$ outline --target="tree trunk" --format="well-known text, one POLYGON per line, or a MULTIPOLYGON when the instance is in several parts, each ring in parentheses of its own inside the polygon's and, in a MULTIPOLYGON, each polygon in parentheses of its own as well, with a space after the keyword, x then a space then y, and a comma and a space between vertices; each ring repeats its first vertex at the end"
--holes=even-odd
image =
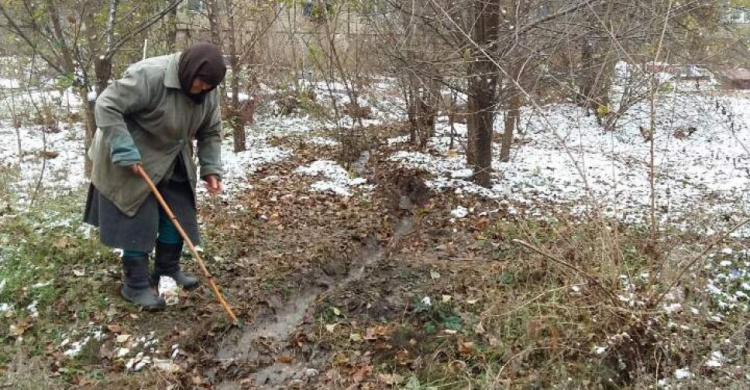
POLYGON ((439 110, 440 104, 442 98, 440 88, 440 77, 436 69, 432 69, 430 78, 429 93, 430 98, 429 103, 429 112, 427 134, 428 137, 435 137, 435 127, 439 110))
POLYGON ((486 49, 485 53, 475 48, 467 71, 468 87, 468 118, 467 122, 469 137, 467 156, 467 163, 473 167, 475 172, 474 178, 477 184, 486 187, 490 186, 492 159, 492 138, 495 104, 497 100, 496 91, 498 76, 494 64, 485 56, 492 53, 492 47, 496 42, 500 18, 499 13, 500 9, 499 0, 490 0, 486 1, 476 1, 474 5, 474 12, 476 23, 472 32, 472 38, 477 45, 486 49))
MULTIPOLYGON (((510 153, 516 128, 520 117, 521 95, 521 91, 515 83, 511 82, 509 84, 509 91, 510 95, 508 101, 507 113, 505 117, 504 126, 504 130, 500 153, 500 160, 503 162, 508 162, 510 158, 510 153)), ((516 78, 516 82, 520 83, 522 66, 518 63, 514 65, 512 76, 516 78)))
POLYGON ((177 31, 177 6, 168 14, 167 21, 168 26, 166 36, 166 44, 168 52, 172 53, 176 51, 177 31))
POLYGON ((88 151, 91 146, 97 128, 94 113, 94 106, 88 102, 88 89, 85 85, 77 88, 79 96, 83 103, 85 127, 84 142, 84 170, 86 178, 90 178, 92 170, 92 163, 88 156, 88 151))
POLYGON ((596 105, 593 101, 593 92, 595 88, 596 79, 593 58, 593 41, 585 36, 581 41, 581 70, 582 78, 579 85, 579 90, 577 100, 578 105, 588 110, 592 109, 596 109, 596 105))
POLYGON ((468 156, 473 156, 473 164, 477 184, 486 187, 490 186, 491 161, 492 153, 492 134, 494 118, 494 109, 495 103, 494 88, 490 88, 482 77, 477 81, 477 77, 472 77, 473 81, 469 81, 469 91, 468 104, 470 113, 470 117, 467 123, 469 127, 470 140, 469 147, 470 153, 466 154, 468 163, 468 156))
POLYGON ((226 0, 228 31, 228 39, 231 71, 230 84, 231 97, 228 109, 228 116, 232 125, 233 135, 233 148, 235 153, 247 150, 246 144, 245 121, 243 116, 240 111, 239 94, 239 83, 241 68, 237 50, 237 32, 235 28, 234 11, 234 7, 233 0, 226 0))
POLYGON ((109 79, 110 79, 112 71, 112 62, 110 57, 103 56, 98 58, 94 61, 94 68, 96 79, 96 91, 97 97, 107 88, 109 79))
POLYGON ((593 40, 584 38, 582 44, 581 62, 582 66, 581 73, 583 75, 579 86, 578 101, 578 105, 586 109, 588 114, 593 113, 596 117, 598 124, 609 129, 613 123, 609 105, 609 96, 614 70, 614 61, 609 61, 609 53, 605 54, 597 54, 597 47, 593 40))
POLYGON ((417 99, 413 84, 410 78, 407 95, 407 117, 409 124, 409 143, 413 145, 417 143, 417 107, 416 103, 417 99))
MULTIPOLYGON (((207 0, 206 2, 210 33, 211 35, 212 43, 223 49, 223 38, 221 34, 222 28, 220 17, 221 13, 221 10, 217 0, 207 0)), ((222 114, 224 118, 228 117, 230 108, 227 101, 226 93, 220 93, 219 97, 222 114)), ((223 83, 226 85, 226 79, 223 83)))

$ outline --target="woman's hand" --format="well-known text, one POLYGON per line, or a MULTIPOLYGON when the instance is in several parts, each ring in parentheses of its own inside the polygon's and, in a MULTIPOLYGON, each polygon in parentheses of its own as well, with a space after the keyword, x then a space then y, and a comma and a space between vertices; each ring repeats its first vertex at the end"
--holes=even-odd
POLYGON ((209 175, 204 178, 205 182, 205 186, 207 190, 210 194, 215 195, 219 194, 223 192, 223 184, 216 175, 209 175))

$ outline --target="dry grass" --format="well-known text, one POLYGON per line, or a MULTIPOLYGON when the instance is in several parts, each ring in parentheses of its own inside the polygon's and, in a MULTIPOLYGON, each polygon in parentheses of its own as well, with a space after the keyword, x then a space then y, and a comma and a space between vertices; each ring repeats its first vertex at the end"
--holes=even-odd
MULTIPOLYGON (((356 286, 326 295, 317 308, 316 342, 327 352, 328 386, 341 389, 356 383, 367 383, 375 388, 388 388, 393 383, 414 388, 589 388, 644 388, 660 382, 677 386, 742 388, 745 379, 742 362, 747 360, 746 313, 725 314, 722 324, 709 319, 718 309, 700 286, 688 282, 669 289, 689 259, 701 255, 707 246, 696 243, 695 237, 673 233, 661 241, 655 266, 647 229, 622 226, 604 219, 570 221, 560 218, 553 222, 519 218, 501 212, 481 217, 480 212, 497 208, 494 203, 440 194, 417 212, 418 228, 386 262, 367 270, 368 277, 356 286), (458 204, 476 208, 471 217, 449 223, 448 212, 458 204), (718 348, 728 360, 723 369, 710 369, 705 362, 718 348), (367 335, 378 329, 388 331, 372 340, 352 341, 352 334, 367 335), (692 377, 681 381, 674 377, 677 369, 690 370, 692 377), (333 306, 343 313, 339 316, 331 315, 333 306), (431 306, 421 303, 425 296, 431 298, 431 306), (373 374, 362 379, 363 372, 371 369, 373 374), (656 300, 667 291, 664 302, 656 300), (338 324, 331 333, 330 324, 338 324)), ((686 281, 702 278, 700 269, 689 268, 686 281)))

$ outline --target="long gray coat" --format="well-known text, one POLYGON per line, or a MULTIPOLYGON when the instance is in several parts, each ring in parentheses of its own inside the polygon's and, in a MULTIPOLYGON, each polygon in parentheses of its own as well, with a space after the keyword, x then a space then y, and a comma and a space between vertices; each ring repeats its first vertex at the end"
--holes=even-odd
POLYGON ((150 58, 131 65, 126 71, 123 77, 106 88, 97 100, 95 110, 96 123, 99 129, 88 153, 93 162, 92 182, 99 192, 114 204, 127 216, 133 216, 150 192, 143 180, 128 169, 114 165, 110 157, 112 147, 118 144, 129 143, 131 138, 140 153, 142 165, 156 184, 167 174, 178 153, 182 153, 193 195, 197 184, 196 167, 193 157, 193 139, 197 140, 197 155, 200 166, 200 178, 213 174, 222 177, 221 148, 221 122, 217 88, 212 91, 201 104, 197 104, 182 92, 178 76, 179 53, 170 55, 150 58))

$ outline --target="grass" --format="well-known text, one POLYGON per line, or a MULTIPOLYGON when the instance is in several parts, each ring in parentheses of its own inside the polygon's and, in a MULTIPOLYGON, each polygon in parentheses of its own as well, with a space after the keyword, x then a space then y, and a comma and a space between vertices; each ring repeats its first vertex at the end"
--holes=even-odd
MULTIPOLYGON (((468 221, 446 239, 458 247, 471 242, 490 240, 500 249, 479 245, 481 251, 469 265, 456 260, 439 261, 427 252, 403 253, 384 267, 392 273, 362 287, 362 291, 383 290, 374 297, 404 294, 404 305, 393 308, 391 316, 372 318, 344 312, 353 328, 320 332, 332 350, 345 352, 351 359, 371 355, 374 372, 390 379, 395 373, 401 380, 398 387, 408 389, 453 388, 495 389, 500 388, 645 388, 661 380, 670 385, 742 387, 743 370, 733 368, 707 369, 704 360, 719 348, 726 357, 730 350, 747 342, 740 330, 746 325, 747 309, 739 303, 724 311, 723 324, 712 323, 708 317, 722 310, 720 304, 688 280, 685 286, 692 294, 676 294, 666 302, 658 305, 649 304, 649 298, 660 295, 677 271, 666 257, 657 269, 651 269, 647 230, 627 227, 612 228, 609 221, 595 220, 545 222, 520 220, 498 220, 477 231, 475 221, 468 221), (387 338, 353 345, 347 337, 352 332, 365 333, 374 326, 390 326, 387 338), (691 382, 676 380, 674 371, 687 366, 695 376, 691 382), (665 304, 677 304, 684 309, 666 314, 665 304), (514 240, 526 241, 532 249, 519 245, 514 240), (429 277, 434 270, 441 276, 437 279, 429 277), (425 304, 422 297, 431 297, 431 304, 425 304), (722 347, 722 339, 732 339, 722 347)), ((734 272, 734 279, 718 278, 728 293, 741 289, 748 275, 734 272)), ((438 226, 439 211, 425 216, 423 227, 438 226)), ((704 270, 697 268, 687 273, 692 281, 703 277, 704 270)), ((742 362, 742 354, 733 349, 731 361, 742 362)), ((728 255, 716 256, 715 264, 726 260, 728 255)), ((736 250, 731 264, 741 264, 736 250)), ((327 305, 345 306, 332 299, 327 305)), ((673 242, 690 241, 671 236, 673 242)), ((340 300, 355 293, 342 293, 340 300)), ((321 324, 333 320, 323 316, 321 324)), ((430 237, 430 231, 422 231, 424 237, 430 237)), ((376 280, 377 269, 369 275, 376 280)))
MULTIPOLYGON (((28 211, 4 215, 0 227, 0 253, 2 260, 0 275, 4 287, 0 293, 0 303, 8 304, 13 308, 0 317, 0 334, 4 340, 0 347, 0 364, 7 366, 20 349, 33 358, 61 351, 60 344, 65 337, 75 342, 77 337, 83 338, 90 331, 89 322, 101 322, 108 307, 111 293, 107 287, 115 276, 112 271, 117 259, 115 254, 99 244, 96 235, 89 235, 81 221, 81 214, 83 207, 83 193, 56 198, 48 197, 43 206, 28 211), (11 331, 11 326, 24 330, 11 331)), ((77 363, 74 359, 63 363, 69 366, 61 374, 74 369, 77 363)), ((82 353, 83 360, 90 362, 90 354, 82 353)), ((8 190, 0 185, 0 193, 8 190)))

